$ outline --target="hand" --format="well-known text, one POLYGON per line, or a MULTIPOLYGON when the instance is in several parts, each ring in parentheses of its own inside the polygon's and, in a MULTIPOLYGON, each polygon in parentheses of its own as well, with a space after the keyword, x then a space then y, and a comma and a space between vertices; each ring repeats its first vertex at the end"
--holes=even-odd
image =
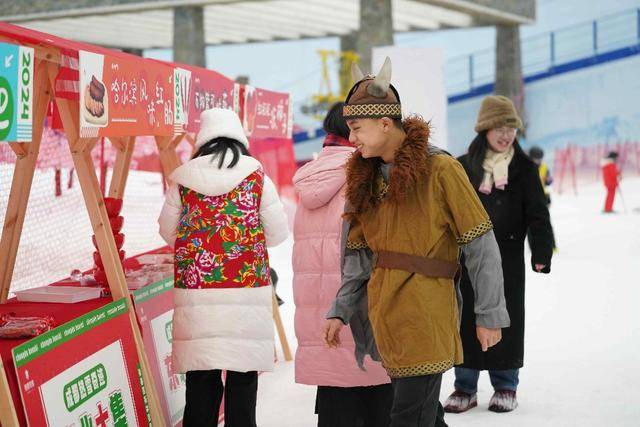
POLYGON ((337 318, 333 318, 327 320, 323 328, 322 334, 322 338, 326 345, 331 348, 337 348, 341 343, 339 335, 340 331, 342 328, 343 324, 341 320, 337 318))
POLYGON ((539 272, 541 272, 546 266, 547 265, 541 264, 535 264, 534 266, 536 271, 539 272))
POLYGON ((501 339, 501 328, 494 329, 477 326, 476 329, 478 339, 482 348, 482 351, 485 352, 491 347, 497 344, 501 339))

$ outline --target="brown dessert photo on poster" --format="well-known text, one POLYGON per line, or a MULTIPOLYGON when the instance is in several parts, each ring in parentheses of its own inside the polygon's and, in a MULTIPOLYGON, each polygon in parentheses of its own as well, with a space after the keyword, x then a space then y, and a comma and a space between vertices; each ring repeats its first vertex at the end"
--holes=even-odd
POLYGON ((99 126, 106 126, 108 119, 108 97, 106 96, 106 88, 104 84, 93 75, 89 84, 85 88, 83 92, 82 110, 85 121, 91 124, 99 126))

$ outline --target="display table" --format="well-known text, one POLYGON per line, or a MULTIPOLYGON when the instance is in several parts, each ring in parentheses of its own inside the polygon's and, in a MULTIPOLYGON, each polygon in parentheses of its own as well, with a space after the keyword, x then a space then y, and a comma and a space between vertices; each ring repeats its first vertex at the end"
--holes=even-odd
MULTIPOLYGON (((57 327, 113 302, 111 296, 71 304, 35 302, 20 302, 13 298, 9 300, 4 304, 0 304, 0 314, 7 314, 12 313, 18 316, 53 316, 57 327)), ((14 348, 32 339, 0 339, 0 353, 6 374, 9 387, 20 425, 26 425, 25 415, 23 409, 12 353, 14 348)), ((137 259, 143 255, 165 254, 171 252, 170 247, 163 247, 123 260, 124 270, 140 270, 143 266, 137 259)), ((172 311, 172 299, 168 307, 166 294, 162 299, 163 309, 172 311)), ((152 284, 131 293, 144 294, 147 288, 158 288, 157 284, 152 284)), ((64 279, 51 285, 71 285, 68 279, 64 279)), ((152 362, 154 366, 154 374, 158 376, 157 359, 152 362)), ((142 327, 143 335, 151 331, 148 327, 142 327)), ((143 299, 148 306, 150 303, 149 298, 143 299)), ((149 337, 145 337, 145 342, 149 343, 149 337)), ((151 351, 156 356, 156 349, 151 351)), ((150 315, 154 312, 148 309, 150 315)), ((172 415, 176 419, 175 411, 172 415)), ((141 322, 140 315, 137 320, 141 322)), ((171 284, 168 289, 172 288, 171 284)))
MULTIPOLYGON (((102 298, 71 304, 49 303, 18 302, 14 297, 5 304, 0 304, 0 314, 14 313, 19 316, 38 316, 49 315, 53 317, 58 325, 65 323, 112 302, 111 298, 102 298)), ((20 425, 26 425, 23 408, 21 400, 11 351, 15 347, 31 339, 0 339, 0 355, 2 359, 11 393, 20 425)))

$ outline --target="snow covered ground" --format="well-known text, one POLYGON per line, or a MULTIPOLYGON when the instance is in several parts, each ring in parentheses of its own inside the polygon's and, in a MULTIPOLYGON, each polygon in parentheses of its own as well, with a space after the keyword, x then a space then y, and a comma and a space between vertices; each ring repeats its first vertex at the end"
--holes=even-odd
MULTIPOLYGON (((521 371, 521 381, 518 393, 520 407, 509 414, 495 414, 487 410, 492 388, 486 375, 481 376, 478 395, 479 407, 462 414, 447 414, 446 421, 451 426, 640 426, 640 405, 636 388, 640 382, 640 308, 640 178, 629 178, 622 183, 627 210, 626 214, 618 197, 615 208, 621 213, 603 216, 604 190, 600 183, 581 187, 578 194, 553 195, 552 218, 559 249, 553 258, 551 275, 540 275, 529 271, 527 278, 527 320, 525 366, 521 371)), ((262 427, 310 427, 316 425, 314 410, 315 388, 294 383, 293 362, 279 362, 274 373, 266 373, 260 376, 258 408, 258 424, 262 427)), ((292 242, 288 242, 270 252, 271 260, 280 277, 278 292, 286 302, 281 308, 290 343, 295 348, 290 258, 292 242)), ((453 372, 444 375, 441 399, 445 399, 453 389, 453 372)))
MULTIPOLYGON (((551 275, 538 275, 529 271, 527 281, 527 333, 525 367, 521 372, 519 395, 520 408, 509 414, 495 414, 486 410, 492 391, 486 374, 480 380, 479 407, 461 415, 446 415, 449 426, 640 426, 640 407, 635 388, 640 382, 640 368, 632 361, 640 359, 640 247, 640 178, 628 178, 622 184, 627 210, 626 214, 619 198, 616 202, 617 215, 602 215, 604 190, 600 184, 579 187, 580 194, 553 195, 552 217, 560 250, 554 257, 551 275)), ((47 171, 37 174, 30 199, 12 289, 36 286, 67 275, 72 268, 87 268, 91 266, 91 229, 77 182, 72 190, 64 189, 60 199, 53 196, 53 175, 47 171), (72 227, 59 225, 71 222, 72 227)), ((275 372, 261 375, 259 388, 258 423, 261 427, 310 427, 316 425, 314 410, 315 387, 294 384, 294 367, 292 362, 283 362, 281 354, 275 372)), ((134 254, 160 246, 156 221, 163 199, 159 175, 132 171, 125 196, 124 211, 127 254, 134 254)), ((271 260, 280 277, 278 292, 286 303, 281 309, 290 344, 294 350, 291 256, 292 240, 270 251, 271 260)), ((1 189, 8 191, 12 169, 0 164, 1 189)), ((445 399, 452 390, 453 377, 450 371, 444 377, 441 398, 445 399)), ((0 220, 3 220, 7 197, 3 190, 5 197, 0 197, 0 220)))

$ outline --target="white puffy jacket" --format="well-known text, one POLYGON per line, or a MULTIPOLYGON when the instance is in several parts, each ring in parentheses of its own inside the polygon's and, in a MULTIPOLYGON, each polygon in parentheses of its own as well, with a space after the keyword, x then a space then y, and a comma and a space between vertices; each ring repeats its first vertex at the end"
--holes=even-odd
MULTIPOLYGON (((274 355, 274 338, 272 314, 272 286, 253 288, 174 289, 173 340, 173 367, 175 372, 186 372, 192 370, 222 369, 243 372, 256 370, 263 371, 273 371, 274 355)), ((217 196, 228 193, 262 165, 257 160, 249 156, 242 156, 232 169, 227 168, 233 157, 227 153, 224 166, 218 169, 218 159, 211 155, 196 158, 177 168, 170 177, 172 184, 169 189, 159 218, 160 234, 169 245, 173 246, 176 238, 177 228, 182 212, 182 207, 178 184, 205 195, 217 196)), ((267 246, 276 246, 288 237, 287 218, 273 182, 265 175, 260 210, 260 219, 263 225, 267 246)))

